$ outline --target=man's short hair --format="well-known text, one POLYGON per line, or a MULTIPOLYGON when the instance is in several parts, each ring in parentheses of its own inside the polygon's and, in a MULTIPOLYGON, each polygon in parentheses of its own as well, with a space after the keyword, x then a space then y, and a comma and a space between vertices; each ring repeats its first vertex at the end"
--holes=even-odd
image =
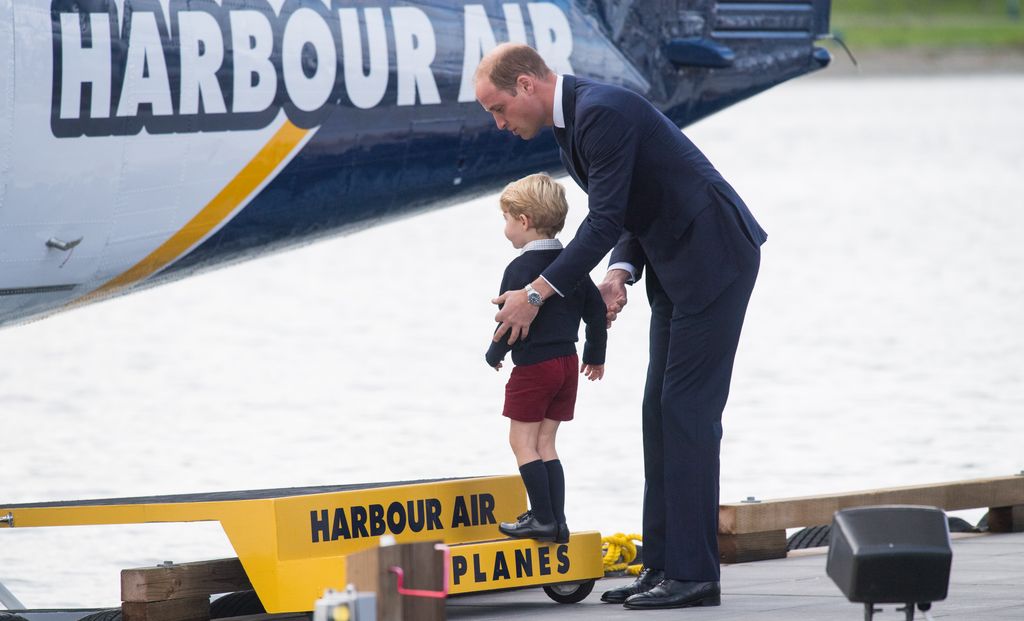
POLYGON ((503 191, 499 200, 502 210, 516 217, 526 215, 530 220, 532 226, 540 233, 553 238, 564 226, 568 209, 563 186, 544 173, 539 173, 524 177, 508 184, 503 191))
POLYGON ((525 74, 541 79, 545 78, 552 72, 537 51, 525 44, 505 44, 501 45, 492 59, 479 67, 478 76, 486 75, 494 86, 500 90, 504 90, 514 95, 516 91, 517 77, 525 74))

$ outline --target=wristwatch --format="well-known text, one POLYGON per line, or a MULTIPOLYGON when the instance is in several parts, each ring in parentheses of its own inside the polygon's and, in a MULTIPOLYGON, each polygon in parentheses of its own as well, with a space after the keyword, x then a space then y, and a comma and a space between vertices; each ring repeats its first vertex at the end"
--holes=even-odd
POLYGON ((532 284, 527 284, 525 288, 527 295, 527 299, 530 304, 534 306, 539 307, 543 304, 544 300, 540 293, 533 288, 532 284))

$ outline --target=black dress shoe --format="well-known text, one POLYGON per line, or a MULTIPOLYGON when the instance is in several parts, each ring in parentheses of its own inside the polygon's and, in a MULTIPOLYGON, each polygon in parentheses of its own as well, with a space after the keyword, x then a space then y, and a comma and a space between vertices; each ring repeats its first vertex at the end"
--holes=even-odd
POLYGON ((645 592, 634 595, 625 600, 624 607, 632 609, 660 609, 705 606, 720 606, 721 599, 719 582, 705 582, 683 581, 666 578, 653 588, 645 592))
POLYGON ((555 523, 546 524, 538 520, 530 510, 518 517, 516 522, 512 523, 506 522, 501 522, 498 527, 499 531, 509 537, 516 538, 529 538, 547 542, 554 541, 558 533, 558 525, 555 523))
POLYGON ((559 544, 565 544, 569 543, 570 537, 570 532, 565 522, 558 523, 557 534, 554 541, 559 544))
POLYGON ((631 596, 648 591, 658 585, 664 578, 664 571, 657 569, 645 568, 634 582, 625 586, 609 590, 604 592, 601 597, 601 601, 608 603, 622 604, 631 596))

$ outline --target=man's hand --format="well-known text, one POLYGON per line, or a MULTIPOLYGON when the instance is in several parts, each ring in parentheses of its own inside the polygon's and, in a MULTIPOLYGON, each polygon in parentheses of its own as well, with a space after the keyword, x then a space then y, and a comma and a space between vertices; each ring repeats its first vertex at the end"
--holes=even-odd
POLYGON ((508 344, 511 345, 521 338, 526 338, 529 332, 529 327, 539 312, 539 308, 530 304, 527 300, 527 295, 524 289, 505 292, 491 301, 495 305, 503 305, 496 315, 495 320, 500 324, 493 337, 493 342, 498 342, 509 332, 508 344))
POLYGON ((503 367, 502 362, 498 362, 493 368, 496 370, 494 371, 500 372, 500 371, 502 368, 503 367))
POLYGON ((585 363, 581 365, 580 372, 586 376, 590 381, 601 380, 604 374, 604 365, 593 365, 585 363))
POLYGON ((604 280, 598 287, 607 309, 606 320, 609 329, 617 316, 623 309, 627 302, 627 296, 625 284, 631 276, 628 271, 620 269, 615 269, 607 272, 604 280))

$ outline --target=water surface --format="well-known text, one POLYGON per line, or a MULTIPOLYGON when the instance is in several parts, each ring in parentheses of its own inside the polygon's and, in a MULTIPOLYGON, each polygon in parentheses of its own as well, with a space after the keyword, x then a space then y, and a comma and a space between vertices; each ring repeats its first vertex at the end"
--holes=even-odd
MULTIPOLYGON (((769 234, 736 365, 732 394, 723 420, 722 499, 771 498, 1014 474, 1024 467, 1024 81, 1012 76, 797 80, 736 106, 687 130, 739 191, 769 234)), ((0 332, 0 500, 4 503, 364 482, 516 472, 500 411, 506 371, 498 375, 482 362, 495 312, 489 302, 514 251, 504 239, 496 198, 490 197, 0 332)), ((639 287, 611 333, 606 380, 581 386, 577 417, 559 436, 568 482, 567 515, 574 530, 639 531, 642 486, 639 411, 646 361, 647 303, 639 287)), ((233 555, 216 524, 9 530, 0 531, 0 580, 30 607, 118 604, 120 568, 233 555)), ((584 194, 566 178, 572 205, 567 240, 587 211, 584 194)))

